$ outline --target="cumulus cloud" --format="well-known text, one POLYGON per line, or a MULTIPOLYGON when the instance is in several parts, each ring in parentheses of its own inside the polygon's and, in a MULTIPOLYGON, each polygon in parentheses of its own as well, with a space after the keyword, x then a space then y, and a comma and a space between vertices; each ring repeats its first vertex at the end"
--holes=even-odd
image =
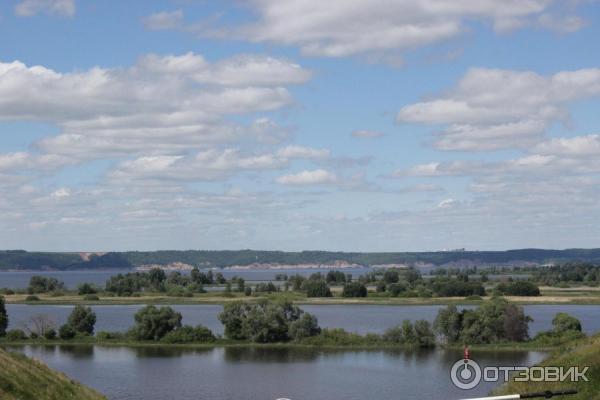
POLYGON ((249 154, 237 149, 230 148, 222 150, 214 149, 200 151, 192 155, 167 155, 145 156, 123 162, 110 172, 109 176, 112 181, 121 183, 136 180, 204 181, 224 179, 236 173, 253 170, 258 171, 273 169, 280 169, 288 166, 292 160, 301 159, 322 159, 329 156, 329 150, 291 145, 270 153, 249 154))
MULTIPOLYGON (((341 0, 332 0, 325 2, 317 0, 294 0, 285 2, 274 0, 252 0, 245 4, 259 17, 247 24, 230 28, 217 27, 210 28, 203 24, 184 24, 178 21, 180 29, 211 36, 298 46, 305 55, 336 57, 359 55, 365 55, 370 59, 393 59, 397 64, 402 52, 452 39, 467 31, 469 21, 475 20, 493 24, 494 31, 505 32, 534 24, 540 17, 539 27, 550 27, 548 17, 552 0, 513 0, 500 2, 493 0, 474 1, 464 0, 360 0, 351 3, 341 0)), ((571 20, 569 32, 578 28, 578 24, 571 20)), ((163 13, 148 18, 164 19, 163 13)))
POLYGON ((386 135, 383 132, 371 130, 356 130, 351 133, 351 136, 355 138, 366 138, 371 139, 380 138, 386 135))
POLYGON ((560 72, 550 76, 543 76, 533 72, 475 68, 468 71, 455 88, 437 97, 424 101, 404 106, 397 115, 397 122, 424 124, 444 127, 435 136, 433 144, 436 148, 443 150, 455 150, 478 151, 529 147, 539 141, 548 127, 553 123, 567 120, 569 116, 567 107, 570 102, 600 95, 600 69, 586 69, 560 72))
POLYGON ((15 14, 19 16, 27 17, 36 15, 42 13, 59 15, 72 17, 75 13, 76 9, 75 4, 75 0, 21 0, 15 7, 15 14))
POLYGON ((276 182, 283 185, 310 185, 331 184, 337 182, 337 177, 334 173, 321 169, 315 170, 306 170, 298 172, 298 173, 281 176, 276 179, 276 182))
POLYGON ((61 129, 60 134, 40 140, 36 145, 39 150, 48 154, 81 157, 85 159, 136 153, 172 152, 205 144, 229 142, 249 137, 265 142, 276 142, 286 136, 284 130, 265 117, 258 118, 250 125, 231 122, 227 117, 277 110, 292 103, 292 97, 284 85, 299 84, 310 80, 310 72, 291 62, 264 56, 242 55, 211 63, 199 55, 188 53, 178 56, 164 56, 150 55, 143 57, 131 68, 106 69, 98 67, 83 72, 61 73, 42 66, 28 66, 20 62, 0 63, 0 120, 29 120, 54 123, 61 129))

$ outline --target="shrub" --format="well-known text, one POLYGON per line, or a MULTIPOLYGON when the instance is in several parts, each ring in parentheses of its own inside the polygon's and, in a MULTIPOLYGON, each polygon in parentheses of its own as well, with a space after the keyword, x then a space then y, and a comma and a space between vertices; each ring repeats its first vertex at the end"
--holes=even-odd
POLYGON ((398 296, 407 290, 407 288, 406 284, 402 282, 397 282, 399 283, 394 283, 387 285, 387 290, 392 296, 396 297, 398 296))
POLYGON ((302 288, 306 293, 307 297, 332 297, 332 294, 327 282, 321 279, 322 280, 308 280, 303 283, 302 288))
POLYGON ((55 339, 57 334, 55 330, 51 328, 44 332, 44 338, 48 340, 52 340, 55 339))
POLYGON ((8 326, 8 314, 5 306, 5 302, 4 297, 0 296, 0 337, 4 336, 6 332, 6 330, 8 326))
POLYGON ((12 329, 14 330, 9 330, 6 334, 6 339, 10 341, 20 341, 28 339, 24 331, 20 329, 12 329))
POLYGON ((561 334, 568 331, 574 331, 581 332, 582 330, 581 322, 576 318, 566 313, 561 312, 556 314, 556 315, 552 321, 553 331, 558 334, 561 334))
POLYGON ((278 288, 271 282, 267 282, 269 283, 260 283, 256 285, 254 290, 256 294, 257 293, 261 292, 265 292, 269 293, 278 291, 278 288))
POLYGON ((540 291, 538 286, 531 282, 527 281, 513 281, 515 282, 503 283, 499 284, 496 288, 496 290, 505 295, 518 296, 540 296, 540 291))
POLYGON ((87 294, 82 298, 86 301, 96 301, 100 300, 99 296, 96 294, 87 294))
POLYGON ((126 338, 126 334, 121 332, 120 332, 101 331, 96 334, 96 338, 99 340, 122 340, 126 338))
POLYGON ((367 297, 367 289, 365 285, 358 282, 351 282, 345 284, 343 288, 342 295, 344 297, 367 297))
POLYGON ((96 294, 98 290, 91 284, 89 283, 84 283, 78 286, 78 294, 81 295, 85 295, 96 294))
POLYGON ((252 291, 251 287, 247 286, 246 286, 244 290, 245 297, 246 296, 250 296, 252 295, 252 291))
POLYGON ((29 301, 31 302, 36 301, 40 301, 39 297, 35 295, 28 295, 25 299, 25 301, 29 301))
POLYGON ((165 335, 161 340, 162 342, 169 343, 183 343, 206 342, 212 342, 216 340, 216 338, 210 329, 201 325, 194 327, 186 325, 174 330, 165 335))
POLYGON ((76 334, 76 333, 72 326, 68 324, 65 324, 60 327, 59 332, 59 337, 64 340, 69 340, 74 338, 76 334))
POLYGON ((321 332, 316 316, 308 313, 305 313, 300 316, 300 318, 294 321, 289 324, 289 335, 290 339, 297 341, 309 337, 317 335, 321 332))

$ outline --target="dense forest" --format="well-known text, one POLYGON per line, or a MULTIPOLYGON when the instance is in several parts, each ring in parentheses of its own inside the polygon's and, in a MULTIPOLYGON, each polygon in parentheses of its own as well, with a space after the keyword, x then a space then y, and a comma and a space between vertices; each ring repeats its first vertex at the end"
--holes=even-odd
POLYGON ((600 263, 600 249, 568 249, 564 250, 521 249, 502 251, 451 251, 429 252, 387 252, 369 253, 347 252, 310 251, 294 252, 241 250, 213 251, 198 250, 180 251, 148 251, 112 252, 84 257, 77 253, 28 252, 21 250, 0 251, 0 270, 70 270, 93 269, 126 269, 147 264, 159 264, 163 265, 179 262, 201 267, 226 267, 236 265, 249 265, 254 263, 299 265, 304 264, 325 264, 344 263, 371 266, 390 264, 449 266, 456 265, 519 265, 576 262, 600 263))

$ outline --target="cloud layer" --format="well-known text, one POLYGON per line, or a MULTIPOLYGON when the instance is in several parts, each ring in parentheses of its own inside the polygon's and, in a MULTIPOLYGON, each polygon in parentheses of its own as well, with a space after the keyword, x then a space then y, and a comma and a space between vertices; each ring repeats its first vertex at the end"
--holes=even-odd
POLYGON ((443 127, 436 134, 433 144, 436 148, 443 150, 456 150, 479 151, 512 148, 527 148, 540 140, 548 127, 557 122, 565 122, 569 119, 568 105, 575 101, 600 96, 600 69, 586 69, 560 72, 550 76, 543 76, 533 72, 475 68, 468 71, 453 89, 437 97, 402 107, 397 116, 397 122, 423 124, 443 127))

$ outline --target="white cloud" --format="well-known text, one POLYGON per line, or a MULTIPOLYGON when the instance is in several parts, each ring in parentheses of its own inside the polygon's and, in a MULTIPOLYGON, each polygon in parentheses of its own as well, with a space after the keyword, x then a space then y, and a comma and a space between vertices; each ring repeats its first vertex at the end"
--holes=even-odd
POLYGON ((295 145, 291 145, 286 147, 279 150, 277 154, 281 157, 286 158, 316 159, 323 159, 329 157, 330 153, 328 149, 317 149, 309 147, 295 145))
POLYGON ((386 135, 383 132, 371 130, 356 130, 351 133, 351 136, 355 138, 371 138, 369 139, 380 138, 386 135))
POLYGON ((569 116, 567 107, 570 102, 600 95, 600 69, 586 69, 560 72, 550 76, 544 76, 531 72, 475 68, 468 71, 455 88, 448 92, 432 99, 405 106, 398 112, 397 121, 401 123, 413 123, 446 126, 437 133, 434 142, 435 147, 442 150, 455 150, 478 151, 508 148, 527 148, 539 141, 548 127, 555 122, 565 121, 569 116))
POLYGON ((600 157, 600 135, 596 134, 581 136, 577 136, 569 138, 554 138, 540 143, 535 146, 532 151, 536 153, 562 156, 569 157, 600 157))
POLYGON ((560 33, 564 34, 568 33, 572 33, 580 30, 588 24, 582 17, 575 15, 555 15, 547 13, 538 16, 537 23, 540 27, 560 33))
POLYGON ((177 10, 172 12, 161 12, 150 15, 146 17, 142 18, 142 22, 145 28, 149 30, 156 30, 175 29, 182 24, 183 20, 183 10, 177 10))
POLYGON ((75 13, 76 8, 75 5, 75 0, 21 0, 15 7, 15 14, 19 16, 29 17, 41 13, 53 14, 72 17, 75 13))
POLYGON ((449 208, 456 204, 456 200, 455 200, 451 198, 447 198, 449 199, 445 199, 439 202, 437 206, 439 208, 449 208))
POLYGON ((334 173, 321 169, 315 170, 306 170, 293 174, 286 175, 278 177, 276 180, 277 183, 285 185, 306 185, 327 184, 331 184, 337 182, 337 177, 334 173))
POLYGON ((285 130, 262 115, 249 125, 231 122, 228 117, 277 110, 292 103, 292 96, 283 85, 303 83, 311 77, 310 72, 291 62, 262 56, 242 55, 211 63, 198 55, 188 53, 183 55, 162 57, 154 55, 144 56, 132 67, 124 69, 105 69, 97 67, 83 72, 60 73, 41 66, 27 66, 20 62, 0 63, 0 120, 29 120, 55 123, 61 130, 59 135, 42 139, 37 144, 37 148, 47 154, 64 155, 85 159, 140 153, 173 152, 203 145, 235 141, 246 138, 253 138, 262 142, 277 142, 286 136, 285 130))
MULTIPOLYGON (((246 3, 258 17, 256 21, 230 28, 207 28, 206 23, 181 25, 179 29, 220 37, 231 37, 247 40, 299 46, 304 54, 320 56, 338 57, 362 54, 372 59, 379 57, 398 60, 398 53, 454 38, 467 31, 469 21, 475 20, 492 23, 495 31, 504 32, 533 24, 537 18, 547 12, 552 3, 552 0, 511 0, 499 2, 495 0, 482 0, 474 2, 469 0, 356 0, 349 3, 344 0, 332 0, 324 2, 319 0, 252 0, 246 3)), ((571 22, 571 29, 576 29, 578 24, 571 22)))

